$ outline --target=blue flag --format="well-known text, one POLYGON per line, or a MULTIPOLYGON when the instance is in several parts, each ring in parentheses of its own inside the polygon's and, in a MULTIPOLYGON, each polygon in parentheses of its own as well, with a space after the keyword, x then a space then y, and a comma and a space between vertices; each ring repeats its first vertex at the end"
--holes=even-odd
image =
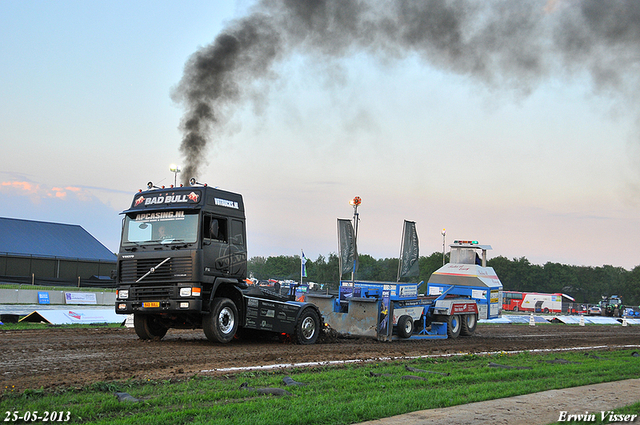
POLYGON ((301 277, 307 277, 306 264, 307 259, 306 258, 304 254, 303 250, 301 250, 302 254, 301 261, 301 277))

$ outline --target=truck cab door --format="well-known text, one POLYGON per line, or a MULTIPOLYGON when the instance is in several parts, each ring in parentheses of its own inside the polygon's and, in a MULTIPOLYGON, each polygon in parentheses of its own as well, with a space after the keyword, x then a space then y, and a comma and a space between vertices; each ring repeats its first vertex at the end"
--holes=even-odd
POLYGON ((247 256, 246 241, 244 223, 242 220, 232 219, 231 222, 229 243, 230 242, 230 274, 242 278, 246 278, 247 260, 247 256))
POLYGON ((228 235, 228 219, 206 214, 203 216, 202 233, 203 249, 205 265, 205 270, 209 270, 206 274, 227 275, 230 273, 230 251, 228 235))

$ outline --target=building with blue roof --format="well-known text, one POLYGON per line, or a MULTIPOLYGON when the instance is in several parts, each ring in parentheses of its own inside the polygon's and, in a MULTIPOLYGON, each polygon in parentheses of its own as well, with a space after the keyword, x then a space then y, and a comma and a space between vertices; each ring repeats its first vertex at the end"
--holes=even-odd
POLYGON ((115 270, 117 256, 79 225, 64 224, 0 217, 0 281, 21 282, 26 280, 30 283, 64 283, 68 282, 76 284, 83 280, 110 281, 111 270, 115 270))

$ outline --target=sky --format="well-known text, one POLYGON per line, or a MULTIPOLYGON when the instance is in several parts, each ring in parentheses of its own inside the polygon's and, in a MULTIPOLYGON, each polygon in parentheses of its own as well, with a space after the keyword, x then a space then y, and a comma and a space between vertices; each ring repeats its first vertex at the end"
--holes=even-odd
MULTIPOLYGON (((446 63, 428 49, 376 49, 364 43, 335 44, 335 52, 310 36, 283 48, 266 68, 238 74, 244 88, 233 102, 222 105, 224 118, 200 154, 197 180, 245 196, 249 257, 305 254, 310 260, 337 251, 336 219, 354 217, 349 201, 359 195, 358 252, 378 258, 399 257, 403 219, 416 221, 421 255, 430 255, 457 239, 471 239, 494 247, 487 257, 527 258, 533 264, 552 262, 582 266, 612 265, 630 270, 640 264, 634 241, 640 240, 640 135, 637 97, 638 51, 623 45, 603 44, 590 61, 552 58, 543 72, 512 74, 501 58, 521 55, 521 51, 498 48, 497 71, 477 74, 465 63, 446 63), (607 66, 621 71, 611 78, 607 66)), ((118 249, 122 215, 135 193, 149 182, 166 186, 186 176, 170 172, 171 163, 187 169, 182 122, 189 106, 180 97, 194 52, 205 52, 221 33, 242 23, 256 10, 254 1, 31 1, 5 0, 0 3, 0 159, 0 216, 80 225, 115 253, 118 249)), ((573 13, 579 2, 528 1, 552 20, 573 13)), ((510 45, 514 37, 493 39, 493 46, 510 45)), ((543 53, 550 41, 543 38, 537 46, 543 53)))

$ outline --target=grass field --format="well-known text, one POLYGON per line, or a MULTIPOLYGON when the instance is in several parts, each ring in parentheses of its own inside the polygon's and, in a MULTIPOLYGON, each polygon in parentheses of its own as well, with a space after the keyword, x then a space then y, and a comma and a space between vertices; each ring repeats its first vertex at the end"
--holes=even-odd
MULTIPOLYGON (((196 375, 181 381, 136 381, 100 382, 81 388, 58 388, 54 391, 32 389, 19 393, 8 386, 2 389, 0 408, 4 419, 11 418, 12 412, 57 412, 69 417, 68 423, 123 424, 348 424, 425 409, 451 406, 548 390, 640 377, 640 358, 632 355, 633 350, 610 351, 533 354, 527 352, 513 355, 501 354, 482 356, 472 355, 387 362, 355 364, 339 367, 318 367, 314 369, 266 372, 248 372, 224 376, 196 375), (306 385, 286 386, 282 380, 286 376, 306 385), (137 401, 120 401, 115 393, 126 393, 137 401), (287 390, 291 395, 262 394, 287 390), (246 382, 249 389, 240 388, 246 382)), ((629 413, 638 413, 640 405, 628 406, 629 413)))

